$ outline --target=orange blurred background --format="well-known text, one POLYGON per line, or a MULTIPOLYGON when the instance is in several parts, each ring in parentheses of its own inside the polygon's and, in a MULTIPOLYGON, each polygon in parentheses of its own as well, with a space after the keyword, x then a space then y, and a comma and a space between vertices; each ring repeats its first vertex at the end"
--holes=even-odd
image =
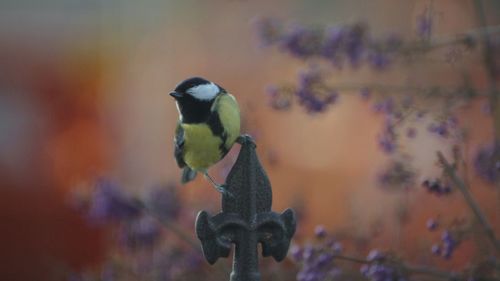
MULTIPOLYGON (((266 85, 294 81, 298 70, 303 64, 274 49, 260 47, 252 21, 259 16, 271 16, 290 22, 309 24, 331 24, 352 23, 363 19, 375 34, 399 33, 410 39, 414 35, 415 19, 431 2, 436 13, 435 35, 449 35, 478 27, 471 0, 414 1, 383 0, 373 1, 251 1, 223 0, 211 1, 49 1, 10 1, 0 4, 0 152, 0 211, 3 221, 0 227, 0 280, 58 280, 61 270, 97 267, 105 256, 104 230, 88 226, 68 202, 72 192, 88 188, 96 177, 103 176, 117 179, 129 192, 139 194, 154 184, 178 179, 179 173, 172 156, 172 141, 177 115, 174 103, 167 94, 178 82, 190 76, 203 76, 222 85, 237 97, 241 106, 246 130, 256 138, 260 157, 273 183, 274 209, 279 211, 292 206, 303 206, 304 217, 299 223, 299 235, 310 237, 315 224, 324 224, 329 231, 344 229, 361 238, 369 236, 375 226, 384 232, 374 242, 381 247, 401 249, 406 256, 416 261, 426 256, 411 256, 417 251, 428 248, 435 237, 425 231, 425 222, 430 215, 469 217, 469 211, 459 195, 444 201, 432 198, 418 189, 414 192, 390 194, 376 187, 375 178, 388 159, 378 148, 376 138, 382 126, 382 117, 372 112, 370 103, 360 100, 355 93, 342 96, 338 104, 325 114, 308 116, 298 106, 287 112, 276 112, 268 107, 265 92, 266 85), (402 227, 401 213, 409 216, 411 223, 402 227)), ((471 72, 474 85, 484 88, 485 76, 476 56, 470 55, 458 66, 436 64, 431 67, 417 63, 411 67, 393 69, 383 74, 373 73, 366 69, 344 71, 332 79, 336 82, 357 82, 372 81, 395 84, 452 85, 461 79, 461 68, 471 72)), ((449 144, 422 133, 414 142, 404 144, 404 149, 415 156, 413 162, 423 176, 438 175, 435 166, 435 152, 440 149, 449 154, 449 144)), ((479 101, 459 112, 460 122, 470 130, 470 157, 474 147, 491 137, 489 118, 481 114, 479 101)), ((219 209, 219 196, 202 178, 180 190, 186 204, 199 207, 208 197, 214 211, 219 209)), ((484 186, 471 175, 478 188, 473 191, 486 209, 498 233, 500 220, 493 189, 484 186)), ((444 266, 460 266, 463 259, 458 258, 444 266)), ((220 164, 219 168, 234 160, 234 153, 220 164)), ((492 12, 491 20, 499 24, 498 13, 492 12)), ((499 7, 492 0, 488 7, 499 7)))

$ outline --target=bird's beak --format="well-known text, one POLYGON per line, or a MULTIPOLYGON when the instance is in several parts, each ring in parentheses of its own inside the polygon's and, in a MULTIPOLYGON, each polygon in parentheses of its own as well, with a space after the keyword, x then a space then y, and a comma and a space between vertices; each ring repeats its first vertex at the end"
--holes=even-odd
POLYGON ((169 95, 175 98, 175 99, 179 98, 183 96, 181 93, 174 91, 172 93, 171 91, 169 95))

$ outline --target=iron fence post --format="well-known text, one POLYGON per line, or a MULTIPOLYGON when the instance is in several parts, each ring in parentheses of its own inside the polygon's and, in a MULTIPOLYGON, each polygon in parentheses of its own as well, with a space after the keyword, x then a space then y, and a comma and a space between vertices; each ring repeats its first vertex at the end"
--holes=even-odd
POLYGON ((280 214, 271 211, 272 199, 271 185, 267 176, 257 157, 253 140, 248 136, 243 136, 238 140, 242 146, 236 162, 228 175, 226 182, 226 189, 230 192, 222 195, 222 211, 213 217, 203 210, 199 212, 196 221, 196 233, 202 244, 203 253, 206 259, 210 264, 214 264, 219 257, 228 257, 231 249, 231 244, 235 244, 232 272, 230 276, 230 281, 260 281, 260 276, 258 265, 258 253, 257 249, 258 243, 262 243, 262 253, 264 257, 273 256, 276 261, 280 261, 285 258, 290 244, 291 239, 295 232, 296 222, 294 211, 289 209, 280 214))

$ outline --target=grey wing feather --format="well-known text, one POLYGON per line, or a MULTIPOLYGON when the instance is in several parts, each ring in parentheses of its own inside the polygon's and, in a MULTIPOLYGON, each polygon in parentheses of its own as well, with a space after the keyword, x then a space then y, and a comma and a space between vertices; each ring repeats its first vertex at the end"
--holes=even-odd
POLYGON ((184 184, 192 180, 197 176, 197 172, 188 167, 185 162, 183 157, 184 139, 184 131, 181 125, 180 120, 177 125, 175 134, 174 143, 174 155, 178 166, 183 169, 181 179, 181 183, 184 184))
POLYGON ((183 168, 181 179, 181 183, 184 184, 188 182, 193 180, 196 177, 197 173, 197 172, 193 170, 187 166, 183 168))
POLYGON ((181 125, 181 122, 179 121, 176 128, 174 140, 174 155, 178 166, 181 168, 185 167, 186 165, 183 158, 184 137, 184 131, 181 125))

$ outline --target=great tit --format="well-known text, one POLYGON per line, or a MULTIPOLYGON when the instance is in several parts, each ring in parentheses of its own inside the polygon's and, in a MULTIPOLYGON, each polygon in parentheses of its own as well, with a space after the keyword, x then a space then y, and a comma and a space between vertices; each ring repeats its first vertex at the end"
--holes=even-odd
POLYGON ((236 99, 223 88, 212 82, 200 77, 191 77, 178 84, 170 94, 175 100, 179 115, 179 120, 176 128, 174 140, 174 156, 179 167, 183 169, 181 183, 187 183, 196 177, 197 172, 202 173, 220 193, 226 193, 224 186, 216 183, 209 175, 207 169, 222 159, 229 151, 240 135, 240 111, 236 99))

